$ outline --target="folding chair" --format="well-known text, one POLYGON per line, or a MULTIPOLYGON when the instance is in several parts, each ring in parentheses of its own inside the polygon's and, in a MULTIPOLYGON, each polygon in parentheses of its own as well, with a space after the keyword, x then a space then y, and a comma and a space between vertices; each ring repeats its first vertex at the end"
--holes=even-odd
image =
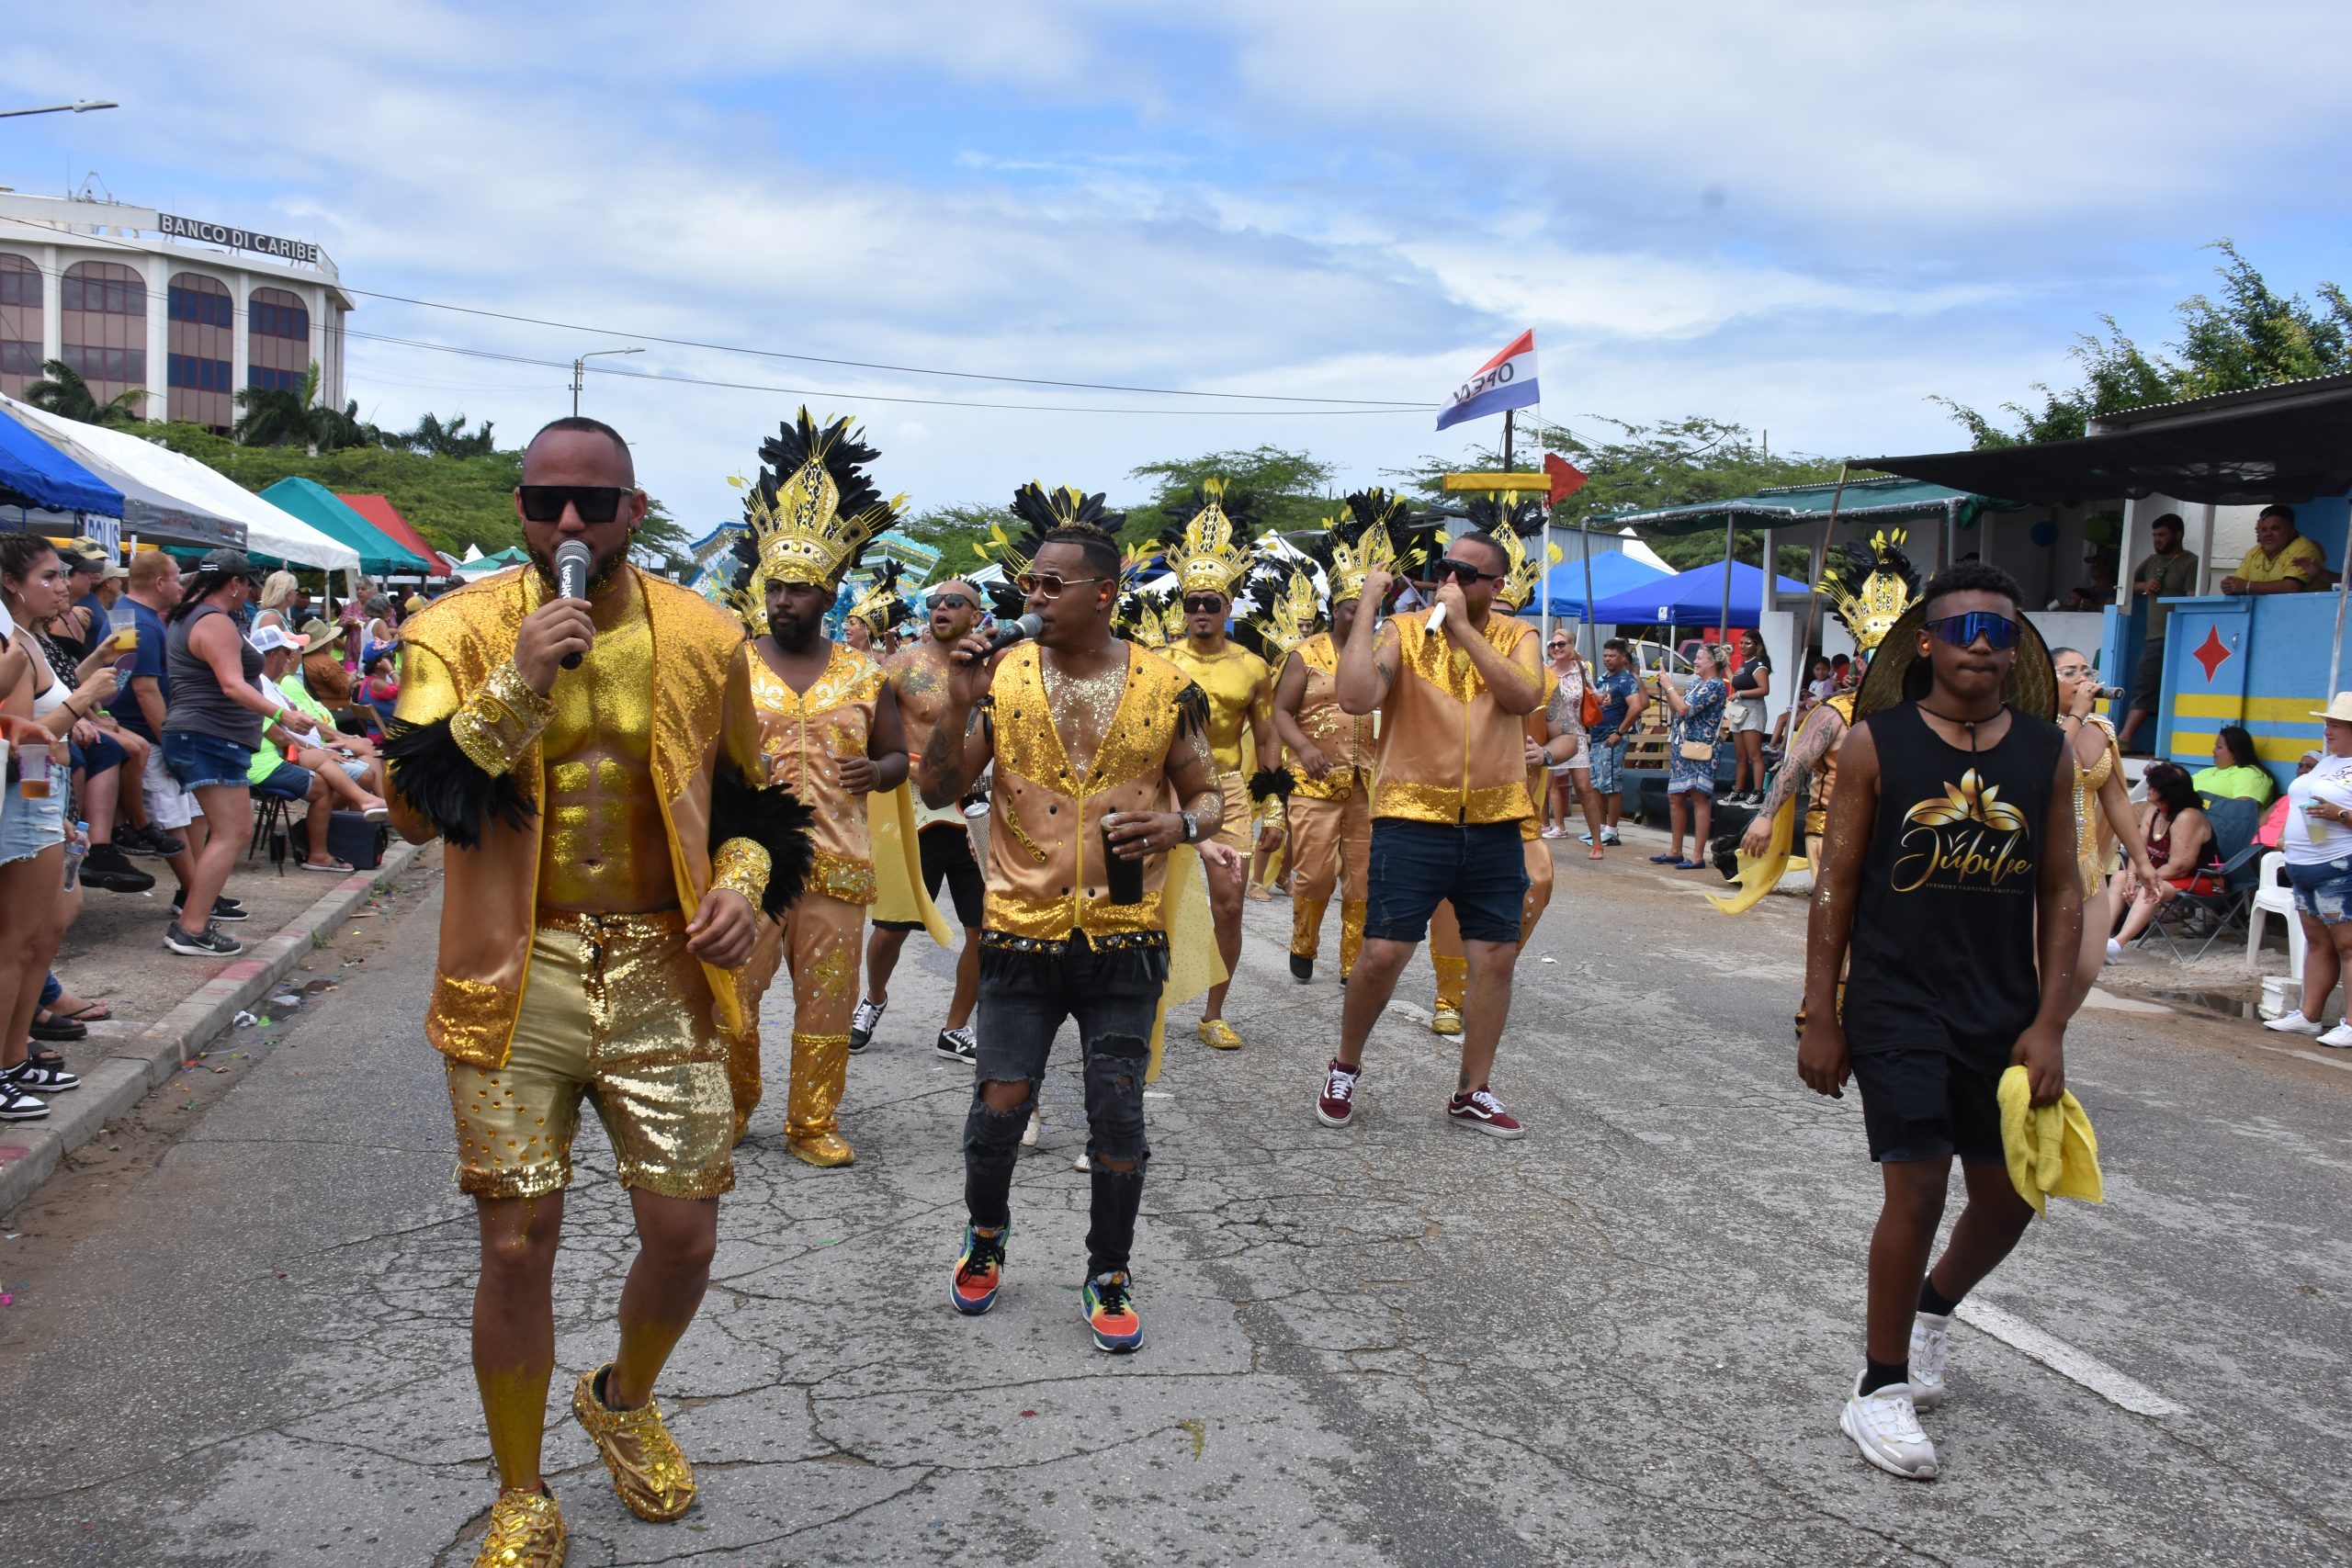
POLYGON ((2192 956, 2200 958, 2223 935, 2244 936, 2260 881, 2260 861, 2267 849, 2257 840, 2261 810, 2256 802, 2240 797, 2222 797, 2204 807, 2221 863, 2218 871, 2203 871, 2169 904, 2160 908, 2150 931, 2161 932, 2177 958, 2188 958, 2171 925, 2190 911, 2203 911, 2216 920, 2192 956))
POLYGON ((264 790, 253 791, 255 806, 254 827, 246 857, 249 862, 266 843, 269 849, 271 861, 281 876, 285 874, 291 801, 288 797, 264 790))

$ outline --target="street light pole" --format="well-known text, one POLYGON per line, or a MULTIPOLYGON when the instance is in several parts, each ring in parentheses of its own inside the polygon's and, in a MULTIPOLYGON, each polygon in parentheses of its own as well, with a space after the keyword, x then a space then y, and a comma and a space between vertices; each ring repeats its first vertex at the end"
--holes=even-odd
POLYGON ((72 103, 17 109, 0 110, 0 118, 12 118, 63 112, 79 113, 119 107, 117 102, 105 100, 84 100, 72 103))
POLYGON ((631 347, 592 351, 575 357, 573 364, 573 379, 571 385, 573 402, 572 413, 576 417, 580 412, 580 399, 584 378, 584 362, 586 358, 603 355, 621 355, 643 353, 642 347, 631 347))

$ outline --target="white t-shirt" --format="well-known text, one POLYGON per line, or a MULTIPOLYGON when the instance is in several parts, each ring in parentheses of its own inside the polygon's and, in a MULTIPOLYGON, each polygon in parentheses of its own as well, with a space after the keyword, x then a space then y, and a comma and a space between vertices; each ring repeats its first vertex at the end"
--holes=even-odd
POLYGON ((2295 778, 2288 787, 2289 813, 2281 835, 2281 847, 2290 864, 2317 864, 2352 856, 2352 825, 2306 817, 2304 808, 2314 802, 2352 810, 2352 757, 2324 756, 2310 773, 2295 778))

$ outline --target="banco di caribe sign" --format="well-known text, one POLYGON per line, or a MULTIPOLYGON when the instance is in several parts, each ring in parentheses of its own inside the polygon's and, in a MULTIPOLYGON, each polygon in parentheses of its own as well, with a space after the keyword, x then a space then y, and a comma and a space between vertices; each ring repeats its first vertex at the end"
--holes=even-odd
POLYGON ((158 212, 159 230, 165 236, 258 253, 289 262, 316 266, 319 261, 319 247, 312 243, 269 235, 158 212))

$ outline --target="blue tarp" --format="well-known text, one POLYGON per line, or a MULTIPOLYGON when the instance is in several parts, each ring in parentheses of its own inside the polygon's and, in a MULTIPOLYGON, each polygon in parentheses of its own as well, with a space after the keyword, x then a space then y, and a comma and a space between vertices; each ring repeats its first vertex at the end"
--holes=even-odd
MULTIPOLYGON (((1715 561, 1599 601, 1591 619, 1601 624, 1713 626, 1722 615, 1725 563, 1715 561)), ((1742 562, 1731 562, 1729 626, 1752 628, 1758 625, 1764 582, 1761 570, 1742 562)), ((1776 581, 1781 592, 1804 594, 1809 591, 1804 583, 1781 576, 1776 581)))
MULTIPOLYGON (((1579 542, 1572 536, 1564 544, 1570 557, 1554 566, 1521 614, 1529 618, 1540 618, 1544 612, 1544 596, 1548 588, 1551 614, 1555 617, 1584 619, 1585 573, 1583 561, 1576 554, 1579 542)), ((1670 574, 1628 557, 1623 550, 1611 549, 1596 551, 1591 558, 1591 586, 1596 602, 1604 602, 1620 593, 1647 592, 1649 585, 1662 581, 1670 574)))
POLYGON ((122 516, 125 499, 120 491, 6 414, 0 412, 0 487, 25 498, 33 505, 60 513, 86 512, 112 517, 122 516))

